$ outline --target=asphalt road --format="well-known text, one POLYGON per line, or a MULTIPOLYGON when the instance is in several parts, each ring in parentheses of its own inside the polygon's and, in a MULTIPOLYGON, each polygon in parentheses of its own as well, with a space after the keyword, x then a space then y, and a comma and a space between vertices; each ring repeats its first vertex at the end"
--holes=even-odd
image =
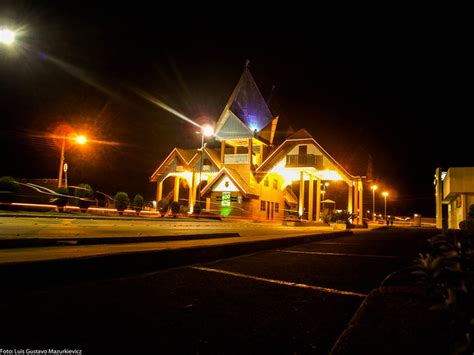
POLYGON ((136 354, 146 349, 151 353, 193 353, 280 353, 284 354, 305 353, 326 354, 368 293, 390 273, 411 264, 413 258, 420 252, 426 238, 437 233, 433 230, 419 229, 376 231, 296 246, 280 250, 271 250, 224 260, 160 271, 131 277, 55 287, 46 287, 25 293, 18 289, 2 290, 0 297, 0 313, 1 317, 0 348, 57 348, 82 349, 84 353, 125 352, 136 354))

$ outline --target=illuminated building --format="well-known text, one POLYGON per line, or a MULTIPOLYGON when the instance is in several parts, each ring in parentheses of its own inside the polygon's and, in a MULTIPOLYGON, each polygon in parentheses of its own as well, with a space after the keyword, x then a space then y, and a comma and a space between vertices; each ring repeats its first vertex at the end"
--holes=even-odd
POLYGON ((459 223, 467 219, 469 207, 474 204, 474 167, 451 167, 444 173, 440 167, 435 171, 435 178, 436 216, 436 228, 443 228, 443 218, 447 223, 447 227, 451 229, 459 229, 459 223), (447 205, 447 209, 442 207, 447 205))
MULTIPOLYGON (((322 148, 318 142, 304 128, 291 134, 278 143, 274 142, 279 119, 272 114, 260 92, 248 68, 246 67, 215 126, 214 140, 216 148, 205 147, 203 151, 201 198, 205 203, 205 209, 224 216, 239 216, 259 220, 282 220, 291 208, 294 215, 308 221, 319 221, 321 212, 321 185, 323 181, 339 180, 347 183, 347 209, 354 212, 363 211, 363 188, 362 177, 352 175, 322 148), (298 191, 292 191, 292 182, 299 182, 298 191)), ((179 198, 180 180, 188 187, 188 208, 192 211, 197 195, 201 165, 201 156, 197 149, 189 150, 174 148, 168 156, 152 175, 149 181, 157 183, 157 201, 162 198, 163 181, 168 178, 175 178, 173 198, 176 202, 179 198)))

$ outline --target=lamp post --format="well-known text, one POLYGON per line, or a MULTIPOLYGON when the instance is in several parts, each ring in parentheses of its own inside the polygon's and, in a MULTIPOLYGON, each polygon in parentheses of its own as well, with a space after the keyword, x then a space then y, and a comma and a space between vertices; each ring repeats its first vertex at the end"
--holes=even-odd
POLYGON ((373 208, 372 212, 373 216, 373 220, 374 222, 376 221, 375 204, 375 190, 377 190, 378 186, 376 185, 372 185, 371 188, 373 192, 373 208))
MULTIPOLYGON (((65 157, 65 150, 66 140, 70 138, 65 136, 62 137, 62 142, 60 160, 58 179, 58 188, 62 187, 62 180, 63 170, 66 174, 67 168, 67 166, 65 169, 65 161, 64 163, 65 157)), ((87 138, 83 135, 79 135, 74 138, 75 142, 81 145, 85 144, 87 142, 87 138)))
POLYGON ((383 192, 382 194, 384 197, 384 218, 386 222, 387 220, 387 200, 388 192, 383 192))
POLYGON ((326 198, 326 189, 328 185, 329 187, 329 183, 327 182, 326 181, 323 185, 322 183, 323 187, 323 191, 320 192, 324 195, 323 196, 322 208, 324 211, 325 206, 325 202, 324 201, 326 198))
POLYGON ((201 143, 201 148, 197 150, 201 151, 200 152, 200 163, 199 182, 199 186, 198 190, 199 198, 199 206, 201 206, 201 195, 202 177, 203 157, 203 153, 205 146, 206 145, 204 141, 205 137, 209 137, 213 135, 214 131, 212 127, 208 125, 205 125, 201 127, 201 138, 202 136, 201 143))

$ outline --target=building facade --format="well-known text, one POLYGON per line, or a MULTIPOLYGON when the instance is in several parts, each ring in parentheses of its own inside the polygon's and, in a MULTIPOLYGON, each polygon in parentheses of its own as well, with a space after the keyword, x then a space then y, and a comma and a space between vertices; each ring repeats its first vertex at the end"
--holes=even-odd
POLYGON ((445 225, 451 229, 459 229, 459 223, 467 219, 467 215, 469 210, 469 206, 474 205, 474 167, 453 167, 444 172, 439 167, 435 173, 435 178, 436 216, 436 224, 437 228, 443 228, 443 220, 446 220, 445 225))
MULTIPOLYGON (((339 163, 304 129, 290 134, 278 143, 275 138, 280 117, 273 115, 261 94, 248 68, 245 69, 216 124, 213 137, 214 149, 206 145, 199 149, 186 149, 174 148, 151 176, 150 181, 157 184, 157 202, 163 198, 163 182, 169 178, 174 179, 173 200, 178 201, 184 186, 187 191, 188 209, 192 213, 195 202, 200 201, 205 209, 224 216, 236 216, 260 220, 280 220, 291 215, 310 221, 319 221, 321 217, 321 187, 324 182, 336 180, 346 182, 347 191, 347 210, 356 213, 363 210, 363 176, 353 176, 339 163)), ((357 218, 355 223, 362 223, 361 218, 357 218)))

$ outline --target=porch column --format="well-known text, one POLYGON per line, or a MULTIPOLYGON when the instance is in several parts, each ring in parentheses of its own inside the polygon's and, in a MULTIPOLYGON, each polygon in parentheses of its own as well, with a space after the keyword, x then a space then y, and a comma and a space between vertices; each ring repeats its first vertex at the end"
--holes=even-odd
POLYGON ((360 219, 360 214, 358 200, 359 194, 358 189, 359 191, 358 183, 357 181, 353 181, 353 183, 355 187, 355 190, 353 187, 354 193, 354 212, 356 215, 357 220, 357 224, 362 224, 361 217, 360 219))
POLYGON ((209 211, 210 211, 211 207, 211 198, 207 197, 209 198, 206 198, 206 210, 209 211))
POLYGON ((353 186, 351 181, 350 185, 348 182, 348 204, 347 208, 348 212, 352 212, 354 211, 353 204, 353 186))
POLYGON ((173 195, 173 201, 179 201, 179 194, 180 178, 179 176, 175 176, 174 190, 173 195))
POLYGON ((195 172, 193 172, 192 175, 192 179, 189 186, 188 209, 191 214, 192 214, 194 209, 195 199, 195 172))
POLYGON ((299 205, 298 210, 300 218, 303 218, 304 208, 304 173, 302 170, 300 173, 300 180, 299 199, 299 205))
POLYGON ((442 204, 443 195, 442 189, 442 185, 443 183, 441 177, 441 168, 437 168, 435 176, 436 180, 435 197, 436 195, 436 228, 440 228, 439 229, 443 228, 442 204))
POLYGON ((317 178, 316 181, 316 222, 318 222, 320 221, 321 203, 321 180, 317 178))
POLYGON ((222 141, 221 142, 221 162, 222 166, 224 165, 224 161, 225 149, 226 145, 224 140, 222 141))
POLYGON ((308 201, 308 221, 312 221, 313 219, 313 205, 314 185, 314 178, 312 174, 310 174, 309 177, 309 182, 308 201))
POLYGON ((364 209, 363 204, 363 185, 362 180, 361 178, 358 182, 359 188, 359 202, 360 220, 359 224, 363 224, 364 209))
POLYGON ((163 181, 159 182, 158 182, 157 186, 157 190, 156 199, 157 202, 161 200, 162 198, 163 181))

